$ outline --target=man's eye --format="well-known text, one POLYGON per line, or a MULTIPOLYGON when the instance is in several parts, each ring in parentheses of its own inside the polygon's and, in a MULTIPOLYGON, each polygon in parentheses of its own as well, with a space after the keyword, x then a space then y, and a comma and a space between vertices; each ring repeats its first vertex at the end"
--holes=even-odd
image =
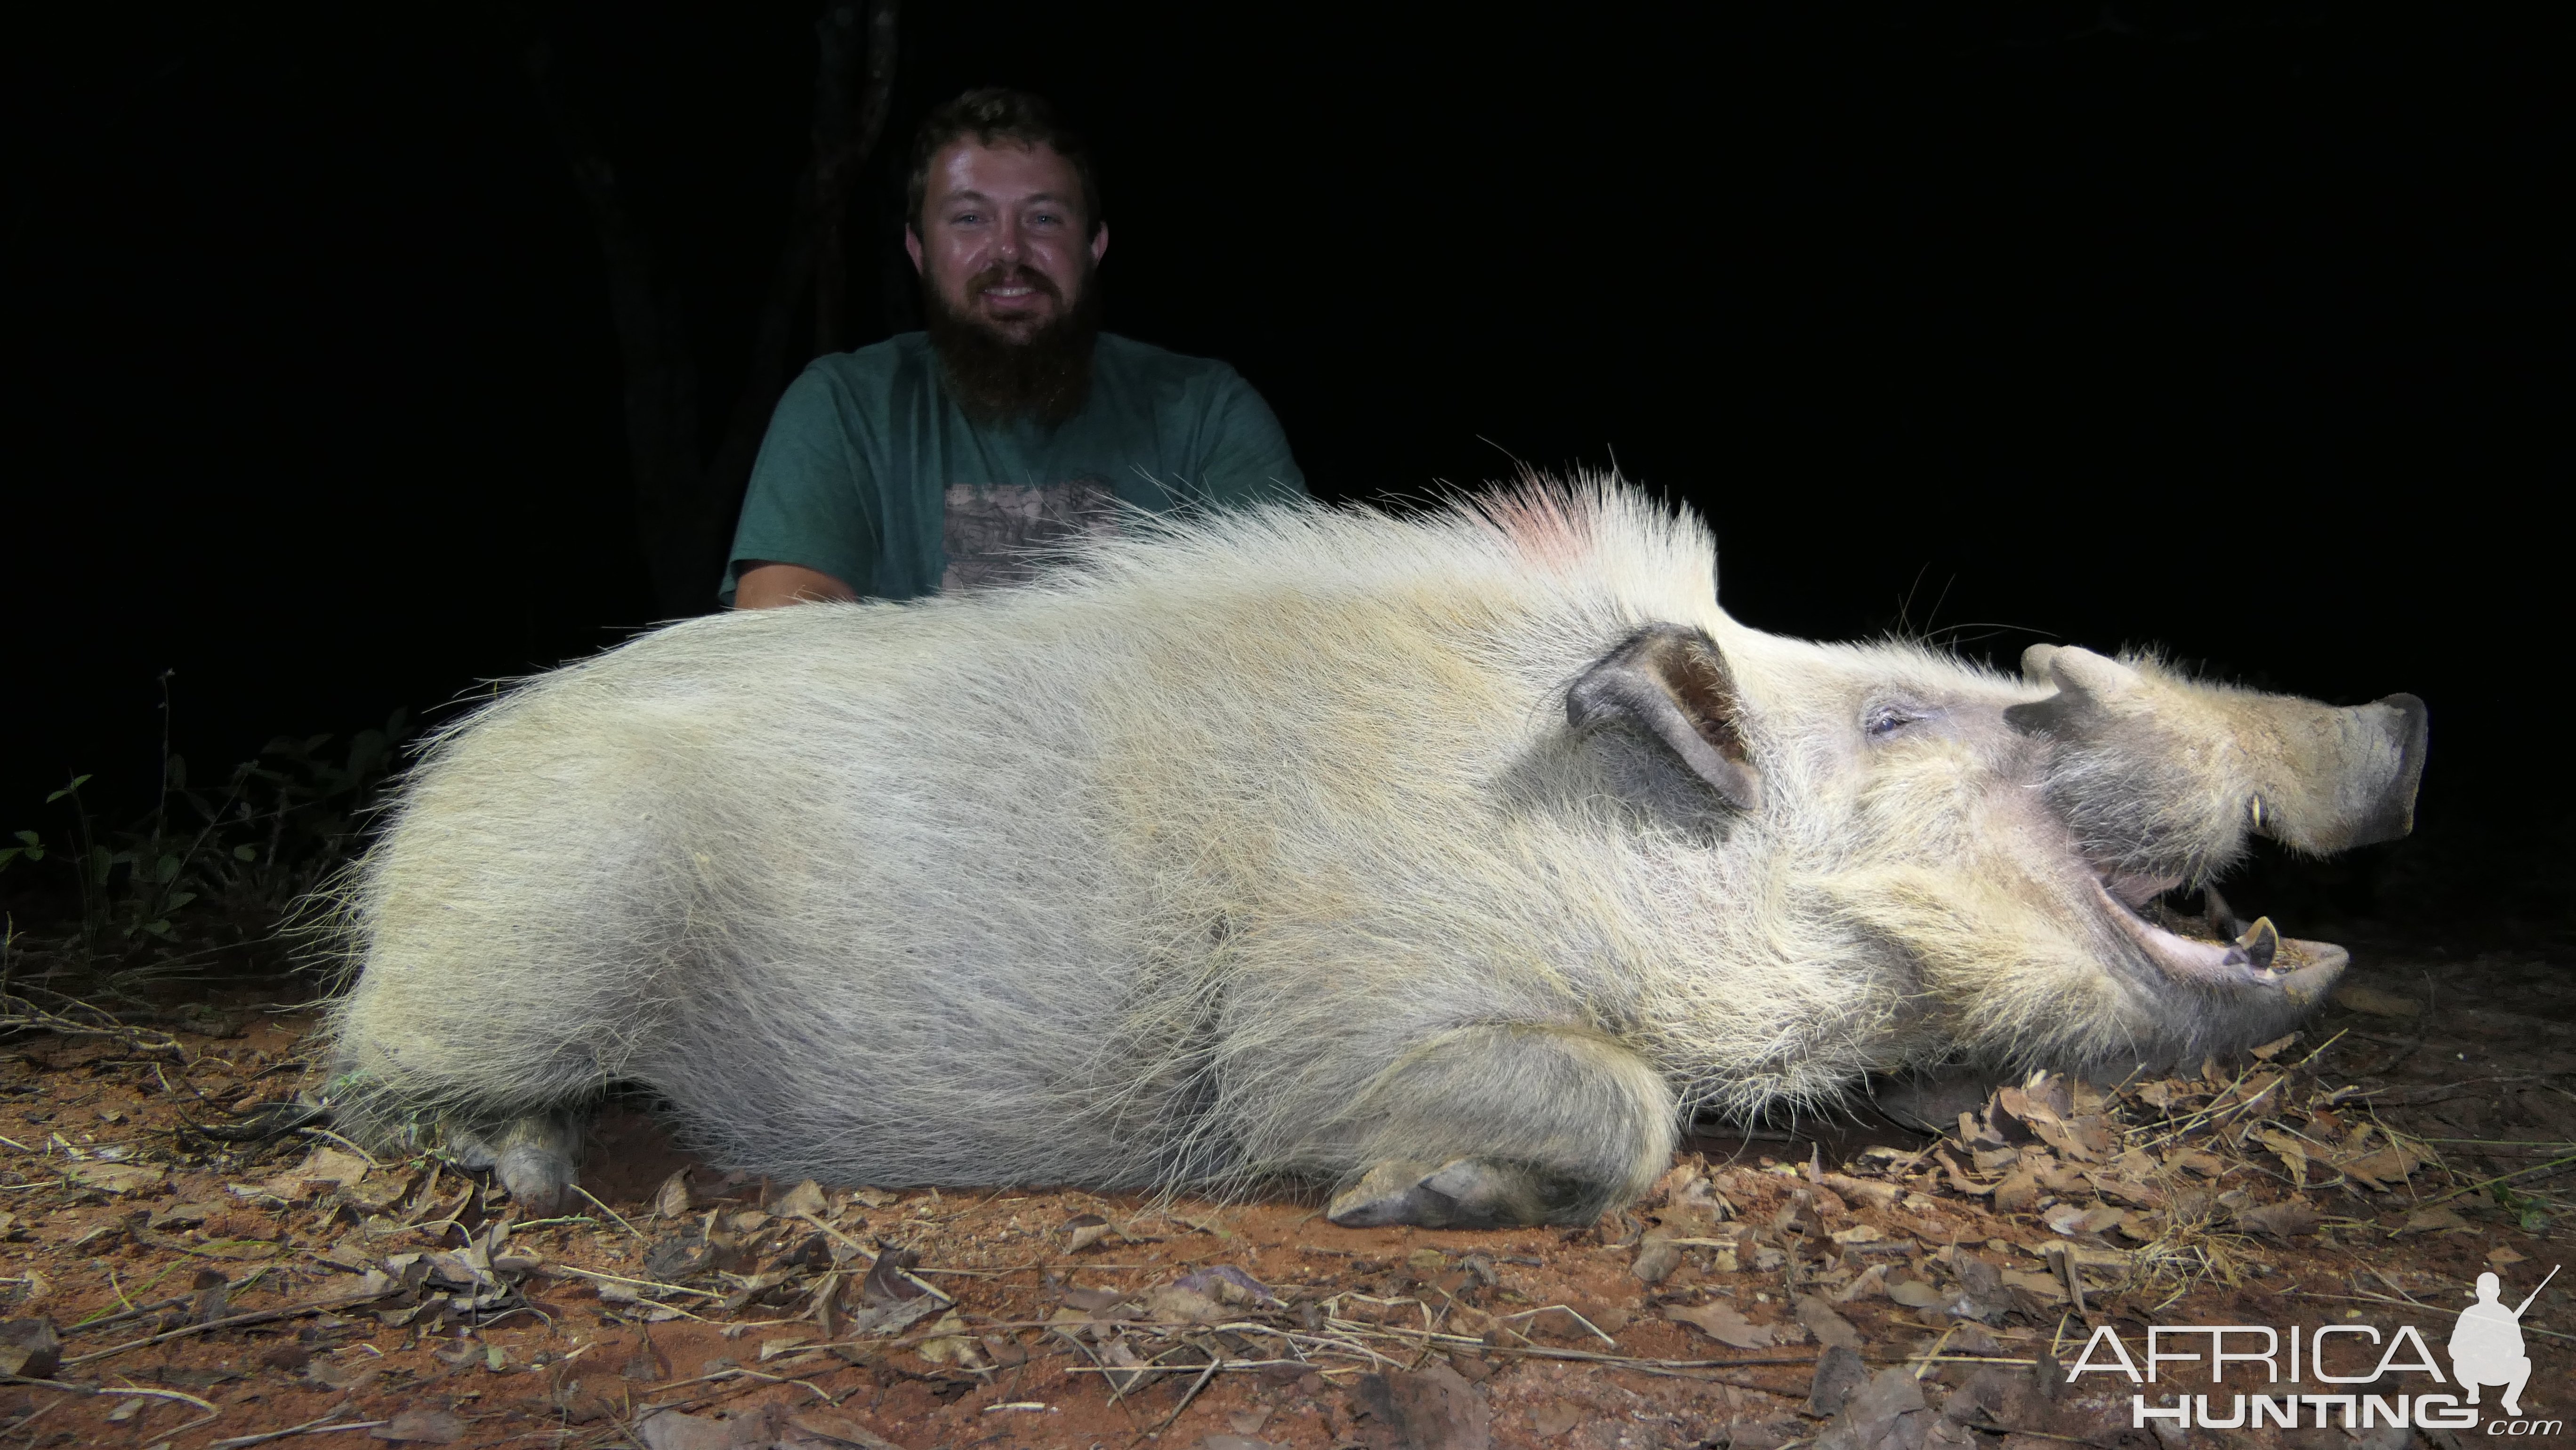
POLYGON ((975 213, 961 213, 953 216, 951 220, 953 225, 968 225, 978 223, 983 220, 982 215, 975 213))

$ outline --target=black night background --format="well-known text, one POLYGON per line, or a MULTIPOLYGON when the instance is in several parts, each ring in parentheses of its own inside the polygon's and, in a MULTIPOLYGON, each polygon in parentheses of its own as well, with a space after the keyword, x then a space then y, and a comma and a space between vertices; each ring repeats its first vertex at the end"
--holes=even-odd
MULTIPOLYGON (((2051 1443, 2130 1433, 2128 1399, 2055 1403, 2052 1322, 2393 1323, 2495 1271, 2532 1310, 2535 1401, 2569 1381, 2569 1277, 2541 1296, 2576 1208, 2575 776, 2564 495, 2576 470, 2576 132, 2568 116, 2576 11, 2311 0, 1879 0, 1540 8, 832 0, 303 7, 136 2, 22 20, 0 55, 0 581, 0 1435, 78 1377, 41 1444, 241 1445, 317 1427, 427 1443, 569 1443, 886 1445, 854 1418, 819 1439, 656 1440, 633 1416, 791 1387, 737 1364, 743 1329, 923 1303, 891 1279, 905 1244, 1001 1336, 1124 1302, 1183 1261, 1237 1253, 1283 1337, 1342 1299, 1584 1305, 1637 1356, 1827 1341, 1818 1272, 1879 1293, 1836 1302, 1921 1407, 1943 1345, 2034 1370, 2051 1443), (676 1148, 639 1088, 612 1093, 570 1213, 501 1249, 527 1201, 436 1163, 341 1156, 310 1100, 326 976, 276 927, 365 838, 365 804, 410 740, 499 686, 709 610, 751 453, 780 389, 809 359, 920 325, 901 221, 906 142, 935 103, 995 83, 1050 96, 1103 165, 1109 329, 1236 367, 1272 405, 1318 498, 1406 507, 1519 470, 1616 469, 1715 525, 1723 606, 1750 626, 1824 640, 1912 635, 2009 667, 2032 642, 2152 648, 2219 678, 2348 705, 2411 691, 2432 719, 2414 836, 2317 863, 2263 848, 2228 894, 2292 934, 2350 943, 2355 971, 2294 1039, 2098 1089, 2038 1075, 1966 1102, 1956 1142, 1775 1106, 1753 1123, 1698 1122, 1656 1192, 1584 1226, 1400 1237, 1277 1196, 1207 1207, 1075 1187, 951 1211, 927 1185, 777 1184, 676 1148), (481 1299, 422 1278, 454 1232, 480 1236, 481 1299)), ((1828 1415, 1826 1359, 1698 1360, 1765 1371, 1647 1379, 1536 1320, 1432 1353, 1428 1332, 1300 1379, 1180 1374, 1112 1402, 1082 1341, 914 1338, 778 1367, 906 1446, 1179 1429, 1164 1444, 1364 1443, 1434 1373, 1511 1445, 1647 1403, 1693 1445, 1802 1443, 1828 1415)))
MULTIPOLYGON (((2566 849, 2564 533, 2549 502, 2569 478, 2570 323, 2564 18, 2298 3, 2242 7, 1862 4, 1449 18, 1205 7, 911 6, 903 10, 886 134, 846 194, 844 346, 917 322, 898 218, 902 140, 927 106, 975 82, 1039 88, 1094 137, 1107 170, 1112 328, 1237 366, 1274 405, 1321 497, 1410 499, 1533 464, 1611 466, 1704 512, 1720 532, 1724 603, 1751 624, 1821 638, 1913 629, 2007 663, 2032 640, 2156 645, 2227 677, 2347 702, 2410 689, 2436 721, 2418 838, 2327 872, 2330 910, 2439 917, 2556 914, 2566 849)), ((0 827, 57 830, 41 797, 77 772, 102 819, 147 810, 157 787, 165 670, 172 745, 205 781, 275 736, 350 732, 588 652, 713 598, 654 581, 641 538, 609 267, 566 160, 562 117, 612 166, 694 384, 705 511, 730 519, 721 451, 782 379, 744 385, 810 147, 817 56, 813 6, 461 8, 432 18, 132 7, 11 54, 6 566, 11 592, 0 827)), ((790 289, 785 374, 811 354, 811 291, 790 289)))

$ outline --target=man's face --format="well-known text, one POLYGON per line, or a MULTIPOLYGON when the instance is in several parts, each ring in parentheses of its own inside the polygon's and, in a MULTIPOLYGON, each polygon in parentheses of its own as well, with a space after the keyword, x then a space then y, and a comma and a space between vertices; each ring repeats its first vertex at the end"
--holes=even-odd
POLYGON ((966 139, 949 145, 933 157, 919 230, 907 230, 907 249, 933 291, 953 313, 1012 342, 1023 342, 1072 311, 1107 245, 1107 228, 1092 229, 1075 169, 1051 147, 987 146, 966 139))

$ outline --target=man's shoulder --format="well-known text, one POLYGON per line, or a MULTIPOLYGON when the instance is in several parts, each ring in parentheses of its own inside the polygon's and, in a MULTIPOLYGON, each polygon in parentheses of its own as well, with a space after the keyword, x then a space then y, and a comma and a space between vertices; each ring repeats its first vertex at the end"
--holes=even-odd
POLYGON ((926 332, 900 333, 876 343, 847 352, 826 354, 813 360, 805 370, 808 376, 859 396, 881 391, 904 379, 923 376, 929 364, 930 356, 926 332))
POLYGON ((1095 341, 1094 366, 1097 371, 1113 373, 1144 388, 1172 388, 1184 390, 1221 389, 1242 385, 1237 370, 1222 360, 1187 355, 1113 333, 1102 332, 1095 341))

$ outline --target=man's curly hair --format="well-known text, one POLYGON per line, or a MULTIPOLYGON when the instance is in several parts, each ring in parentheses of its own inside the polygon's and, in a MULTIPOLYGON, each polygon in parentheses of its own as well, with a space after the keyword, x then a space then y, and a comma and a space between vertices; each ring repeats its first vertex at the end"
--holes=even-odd
POLYGON ((915 231, 921 230, 931 164, 942 149, 970 135, 982 146, 1002 143, 1051 148, 1072 166, 1081 184, 1086 235, 1095 234, 1105 222, 1101 190, 1092 154, 1086 143, 1059 120, 1049 102, 1031 93, 999 87, 973 88, 931 110, 914 135, 907 184, 907 220, 915 231))

